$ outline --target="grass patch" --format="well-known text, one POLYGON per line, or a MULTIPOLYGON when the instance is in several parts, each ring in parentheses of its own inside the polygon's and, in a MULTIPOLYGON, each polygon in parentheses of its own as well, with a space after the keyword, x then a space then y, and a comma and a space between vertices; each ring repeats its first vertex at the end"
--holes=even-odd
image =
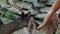
POLYGON ((0 4, 5 4, 6 2, 6 0, 0 0, 0 4))

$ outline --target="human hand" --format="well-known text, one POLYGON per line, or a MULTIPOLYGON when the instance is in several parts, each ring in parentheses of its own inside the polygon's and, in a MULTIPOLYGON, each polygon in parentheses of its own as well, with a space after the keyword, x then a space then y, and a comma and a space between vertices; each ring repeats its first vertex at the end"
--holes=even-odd
POLYGON ((36 28, 39 30, 40 30, 44 27, 41 25, 36 28))

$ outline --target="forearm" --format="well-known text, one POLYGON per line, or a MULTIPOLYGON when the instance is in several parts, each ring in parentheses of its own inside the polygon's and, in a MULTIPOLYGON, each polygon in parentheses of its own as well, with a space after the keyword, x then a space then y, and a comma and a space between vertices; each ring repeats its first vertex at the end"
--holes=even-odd
POLYGON ((45 18, 44 19, 44 20, 41 26, 43 27, 47 25, 49 22, 48 23, 49 19, 51 19, 51 15, 52 16, 54 12, 50 11, 49 11, 45 18))
POLYGON ((48 24, 50 22, 48 22, 52 15, 59 9, 60 5, 60 0, 56 0, 54 4, 53 5, 45 18, 43 23, 42 26, 42 27, 48 24))
POLYGON ((49 22, 48 22, 51 17, 60 7, 60 0, 56 0, 55 2, 48 13, 43 22, 42 25, 41 25, 36 29, 40 29, 47 25, 49 22))

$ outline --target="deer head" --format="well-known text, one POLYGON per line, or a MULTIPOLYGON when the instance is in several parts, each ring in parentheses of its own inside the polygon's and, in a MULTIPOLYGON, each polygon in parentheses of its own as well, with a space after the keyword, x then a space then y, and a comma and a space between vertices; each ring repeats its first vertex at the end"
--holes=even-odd
POLYGON ((32 17, 29 21, 28 26, 29 27, 25 28, 24 29, 25 34, 36 34, 36 25, 33 18, 32 17))
POLYGON ((34 20, 35 19, 31 18, 28 25, 29 33, 30 34, 34 34, 35 32, 36 26, 34 22, 34 20))

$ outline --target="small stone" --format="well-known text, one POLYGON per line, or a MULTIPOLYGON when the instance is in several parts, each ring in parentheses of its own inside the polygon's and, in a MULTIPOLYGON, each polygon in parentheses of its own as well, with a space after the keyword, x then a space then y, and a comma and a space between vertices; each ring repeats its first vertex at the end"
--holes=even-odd
POLYGON ((39 3, 33 3, 34 7, 36 8, 40 7, 44 7, 46 5, 39 3))
POLYGON ((35 9, 30 8, 29 10, 32 16, 33 15, 34 15, 38 13, 38 11, 33 10, 35 9))
POLYGON ((38 14, 34 17, 39 18, 45 18, 46 14, 39 14, 41 13, 38 14))
POLYGON ((11 6, 6 4, 1 4, 1 8, 7 8, 11 6))
POLYGON ((60 9, 56 11, 56 14, 59 14, 60 13, 60 9))
POLYGON ((39 2, 45 2, 49 0, 47 0, 36 0, 39 2))
POLYGON ((37 1, 38 0, 24 0, 22 1, 32 2, 33 3, 37 1))
POLYGON ((56 1, 54 0, 48 0, 46 4, 47 5, 54 5, 52 4, 56 1))
POLYGON ((43 7, 45 8, 40 8, 40 12, 44 12, 42 13, 47 12, 49 11, 51 7, 43 7))

